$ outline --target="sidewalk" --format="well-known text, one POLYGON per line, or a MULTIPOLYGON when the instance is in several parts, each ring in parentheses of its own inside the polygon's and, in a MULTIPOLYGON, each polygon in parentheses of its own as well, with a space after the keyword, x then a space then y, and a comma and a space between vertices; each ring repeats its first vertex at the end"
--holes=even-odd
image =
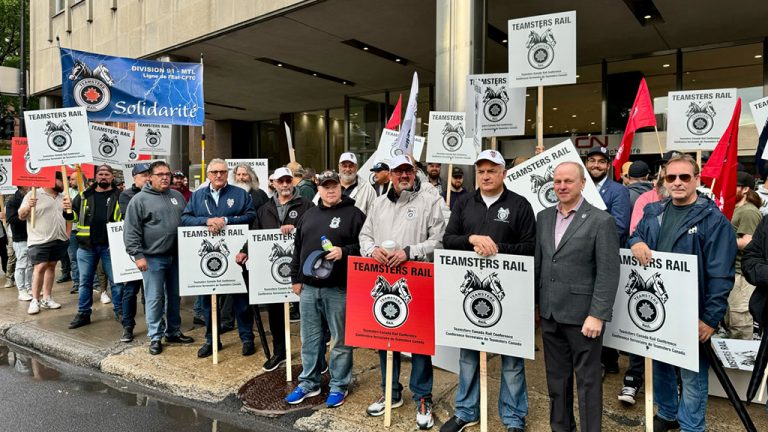
MULTIPOLYGON (((0 336, 13 342, 78 365, 91 367, 127 380, 179 396, 200 401, 217 402, 234 395, 245 382, 262 373, 261 366, 265 360, 257 339, 257 354, 243 358, 237 331, 228 332, 221 337, 225 348, 219 352, 219 365, 213 365, 211 359, 198 359, 196 353, 203 341, 204 327, 192 327, 192 298, 182 298, 182 326, 184 333, 195 338, 195 343, 188 345, 165 345, 162 355, 154 356, 149 355, 143 311, 139 308, 134 342, 127 344, 118 341, 123 327, 114 319, 112 304, 102 305, 96 295, 91 325, 68 331, 67 325, 76 312, 77 295, 68 293, 71 283, 54 285, 54 299, 63 305, 61 310, 43 310, 37 315, 27 315, 28 302, 18 302, 16 288, 0 288, 0 336)), ((354 355, 353 381, 347 401, 341 408, 327 409, 322 405, 311 414, 296 421, 295 428, 306 431, 356 431, 383 430, 383 417, 373 418, 365 416, 365 407, 378 397, 380 377, 377 354, 372 350, 356 349, 354 355)), ((643 391, 638 396, 638 404, 630 409, 617 402, 616 394, 621 387, 621 375, 607 375, 604 384, 604 404, 603 431, 644 431, 643 391)), ((548 431, 548 400, 542 351, 536 351, 536 361, 526 361, 529 407, 526 431, 548 431)), ((436 421, 434 431, 451 416, 457 382, 454 374, 436 369, 433 390, 436 421)), ((744 431, 728 400, 712 397, 709 401, 708 426, 711 431, 744 431)), ((499 359, 494 357, 489 362, 489 431, 504 431, 498 417, 499 359)), ((415 406, 406 387, 404 393, 405 405, 393 411, 392 431, 415 430, 415 406)), ((768 430, 768 416, 760 404, 747 407, 758 430, 768 430)), ((292 327, 292 349, 294 361, 299 361, 299 326, 296 322, 292 327)), ((411 363, 404 361, 401 382, 407 386, 411 363)), ((626 358, 622 357, 622 372, 626 366, 626 358)), ((266 312, 261 319, 268 326, 266 312)), ((6 281, 0 277, 0 286, 6 281)), ((480 430, 476 427, 467 430, 480 430)))

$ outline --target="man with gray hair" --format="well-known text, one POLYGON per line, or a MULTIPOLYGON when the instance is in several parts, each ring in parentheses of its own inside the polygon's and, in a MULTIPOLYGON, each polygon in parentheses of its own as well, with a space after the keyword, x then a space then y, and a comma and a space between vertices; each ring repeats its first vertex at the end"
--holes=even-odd
MULTIPOLYGON (((355 206, 359 208, 363 213, 367 214, 373 202, 377 197, 376 191, 367 179, 363 178, 358 175, 358 163, 357 156, 351 152, 345 152, 340 155, 338 167, 338 171, 341 183, 342 191, 343 196, 351 198, 355 201, 355 206)), ((316 205, 319 200, 319 195, 315 195, 313 201, 316 205)))
POLYGON ((258 211, 261 206, 269 200, 268 196, 260 187, 259 179, 257 175, 250 165, 245 163, 240 163, 234 167, 233 173, 234 181, 234 185, 244 190, 250 194, 253 202, 254 211, 258 211))

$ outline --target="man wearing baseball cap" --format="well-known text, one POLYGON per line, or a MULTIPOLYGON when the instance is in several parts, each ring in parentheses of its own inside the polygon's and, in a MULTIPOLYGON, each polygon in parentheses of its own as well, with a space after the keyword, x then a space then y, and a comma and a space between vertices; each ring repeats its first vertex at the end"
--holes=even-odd
POLYGON ((650 169, 647 163, 641 160, 639 160, 631 163, 627 171, 627 175, 625 177, 626 186, 630 195, 630 199, 631 209, 632 209, 639 196, 648 191, 653 189, 653 184, 649 181, 650 169))
MULTIPOLYGON (((450 209, 454 209, 454 204, 463 196, 467 194, 467 190, 463 187, 464 177, 464 173, 462 168, 458 167, 454 167, 451 174, 450 186, 451 190, 450 201, 449 205, 450 209)), ((447 191, 443 191, 440 196, 445 200, 447 196, 447 191)))
POLYGON ((376 162, 371 169, 372 175, 372 179, 371 183, 376 193, 376 196, 380 196, 388 191, 390 186, 389 179, 389 167, 387 163, 381 162, 376 162))
MULTIPOLYGON (((526 199, 504 187, 506 172, 504 158, 496 150, 485 150, 479 154, 475 162, 476 179, 479 185, 478 189, 452 207, 451 215, 443 240, 446 249, 473 251, 484 258, 498 253, 533 256, 535 248, 536 222, 532 207, 526 199)), ((468 349, 460 349, 459 383, 456 395, 456 410, 454 416, 440 428, 440 432, 458 432, 478 422, 480 417, 479 406, 480 401, 479 352, 468 349)), ((523 359, 502 355, 502 372, 499 401, 499 415, 504 425, 509 431, 520 432, 524 430, 528 407, 527 389, 523 359)))
MULTIPOLYGON (((358 163, 357 156, 351 152, 345 152, 340 155, 338 166, 339 177, 341 182, 342 194, 345 196, 355 200, 355 206, 367 214, 370 207, 377 195, 372 185, 365 179, 361 178, 358 174, 358 163)), ((315 195, 314 203, 319 202, 319 195, 315 195)))
MULTIPOLYGON (((391 267, 399 266, 409 260, 432 262, 434 250, 442 247, 442 239, 445 228, 445 221, 442 212, 445 204, 438 194, 426 192, 422 187, 421 181, 417 179, 413 163, 404 155, 397 155, 390 162, 390 179, 392 186, 388 192, 374 200, 360 234, 361 254, 391 267), (386 251, 381 245, 386 241, 392 241, 397 245, 395 250, 386 251)), ((432 412, 432 388, 433 376, 431 356, 413 354, 410 384, 409 386, 417 406, 416 422, 420 429, 430 429, 434 423, 432 412)), ((379 351, 381 371, 381 383, 382 395, 367 408, 367 413, 372 416, 384 415, 385 400, 384 396, 386 364, 386 351, 379 351)), ((396 352, 393 357, 392 388, 392 408, 402 406, 402 386, 399 381, 400 367, 400 354, 396 352)))

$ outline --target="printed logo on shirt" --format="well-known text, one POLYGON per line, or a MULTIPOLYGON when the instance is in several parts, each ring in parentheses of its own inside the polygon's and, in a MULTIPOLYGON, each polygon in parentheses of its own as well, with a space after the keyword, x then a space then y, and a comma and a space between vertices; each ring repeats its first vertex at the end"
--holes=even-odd
POLYGON ((228 199, 227 200, 227 204, 229 208, 232 208, 234 204, 234 199, 230 198, 228 199))
POLYGON ((693 235, 697 233, 698 231, 698 226, 694 226, 688 230, 688 234, 691 235, 693 235))
POLYGON ((497 218, 494 220, 501 222, 508 223, 508 219, 510 212, 510 210, 502 207, 503 208, 499 208, 497 215, 497 218))
POLYGON ((408 220, 414 220, 416 217, 416 210, 414 207, 410 207, 406 209, 405 218, 408 220))
POLYGON ((291 210, 288 214, 289 217, 293 219, 297 218, 298 216, 298 212, 295 210, 291 210))
POLYGON ((178 202, 176 198, 170 198, 170 202, 175 206, 178 205, 178 202))
POLYGON ((339 217, 333 217, 329 226, 329 227, 334 229, 339 227, 341 220, 341 218, 339 217))

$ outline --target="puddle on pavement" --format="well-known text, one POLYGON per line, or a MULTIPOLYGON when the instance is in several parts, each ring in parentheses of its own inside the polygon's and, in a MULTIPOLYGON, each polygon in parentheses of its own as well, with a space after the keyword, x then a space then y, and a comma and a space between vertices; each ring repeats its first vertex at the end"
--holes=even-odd
POLYGON ((45 381, 56 381, 65 382, 72 386, 72 392, 98 393, 129 406, 144 407, 153 411, 154 415, 164 416, 176 422, 178 430, 182 430, 187 426, 199 427, 209 425, 211 431, 222 432, 243 432, 248 430, 206 416, 197 409, 167 402, 139 393, 129 391, 127 387, 117 389, 94 378, 90 381, 88 378, 69 376, 61 372, 49 363, 33 354, 16 350, 0 342, 0 368, 8 367, 23 375, 27 376, 34 380, 45 381))

